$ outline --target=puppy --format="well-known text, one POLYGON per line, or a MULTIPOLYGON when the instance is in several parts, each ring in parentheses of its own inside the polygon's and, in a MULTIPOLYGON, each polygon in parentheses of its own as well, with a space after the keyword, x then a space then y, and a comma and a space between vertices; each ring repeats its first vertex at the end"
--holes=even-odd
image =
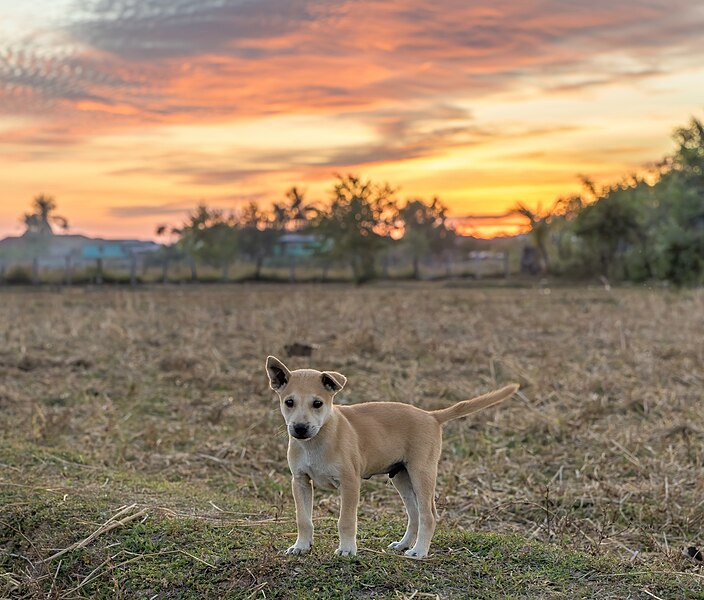
POLYGON ((300 554, 310 550, 313 540, 313 484, 319 488, 341 490, 341 505, 338 527, 340 542, 336 552, 340 556, 356 556, 357 508, 359 501, 361 480, 387 473, 404 502, 408 518, 407 528, 402 540, 390 544, 390 549, 405 550, 406 556, 426 558, 436 525, 437 513, 434 499, 437 469, 442 443, 442 424, 499 403, 515 393, 519 386, 514 384, 441 410, 426 411, 410 405, 392 402, 376 402, 345 406, 333 406, 333 398, 346 384, 346 377, 338 372, 303 369, 291 371, 277 358, 268 356, 266 366, 271 388, 277 393, 289 436, 288 461, 292 476, 292 488, 295 504, 298 535, 294 545, 287 549, 286 554, 300 554))

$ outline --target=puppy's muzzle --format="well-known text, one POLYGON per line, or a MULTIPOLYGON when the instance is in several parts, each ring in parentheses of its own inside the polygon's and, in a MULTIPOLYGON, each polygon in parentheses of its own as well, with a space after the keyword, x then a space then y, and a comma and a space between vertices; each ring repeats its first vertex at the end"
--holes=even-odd
POLYGON ((288 428, 292 436, 298 439, 307 439, 310 435, 310 430, 308 425, 303 423, 296 423, 298 424, 293 424, 288 428))

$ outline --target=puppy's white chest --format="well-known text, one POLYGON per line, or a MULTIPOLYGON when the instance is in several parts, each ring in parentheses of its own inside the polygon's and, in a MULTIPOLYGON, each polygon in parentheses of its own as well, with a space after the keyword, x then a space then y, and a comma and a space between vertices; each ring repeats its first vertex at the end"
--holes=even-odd
POLYGON ((331 490, 335 490, 339 488, 340 484, 340 478, 338 470, 332 465, 324 461, 315 453, 305 453, 297 462, 297 464, 291 466, 293 472, 308 475, 313 482, 316 488, 331 490))
POLYGON ((328 490, 335 490, 339 488, 340 484, 340 479, 334 474, 327 473, 316 471, 312 471, 309 475, 317 488, 328 490))

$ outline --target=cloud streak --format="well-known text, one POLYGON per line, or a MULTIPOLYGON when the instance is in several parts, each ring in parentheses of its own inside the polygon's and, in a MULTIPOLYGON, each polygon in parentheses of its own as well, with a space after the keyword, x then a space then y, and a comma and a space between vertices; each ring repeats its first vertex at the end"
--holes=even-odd
POLYGON ((662 56, 694 57, 702 52, 704 16, 694 3, 683 0, 668 2, 630 0, 617 4, 601 0, 585 5, 554 0, 526 4, 517 0, 469 3, 457 0, 440 3, 426 1, 256 0, 81 0, 66 23, 49 37, 36 37, 0 50, 0 78, 4 110, 14 112, 46 110, 49 105, 66 116, 89 118, 98 126, 172 122, 188 119, 205 122, 270 114, 311 111, 370 110, 413 98, 455 94, 476 97, 505 90, 530 76, 548 91, 561 92, 658 74, 655 64, 662 56), (554 79, 567 73, 581 76, 581 83, 563 83, 554 79), (601 57, 616 53, 622 61, 600 61, 601 57))
MULTIPOLYGON (((136 219, 182 211, 168 199, 189 197, 265 199, 288 184, 321 181, 335 171, 369 171, 375 174, 388 167, 418 183, 435 177, 452 193, 463 194, 468 182, 457 174, 471 172, 460 161, 484 148, 501 158, 473 169, 500 173, 503 159, 522 160, 510 182, 531 172, 527 161, 548 172, 552 149, 529 141, 586 136, 590 126, 578 119, 550 114, 557 104, 542 105, 543 119, 493 108, 513 102, 562 102, 615 90, 634 89, 699 66, 704 52, 704 9, 692 0, 595 0, 585 3, 562 0, 445 0, 62 0, 66 7, 36 21, 23 9, 22 27, 3 27, 0 42, 0 161, 21 171, 25 164, 56 165, 71 162, 70 171, 103 178, 100 185, 118 186, 108 195, 133 194, 147 186, 149 199, 126 208, 106 199, 109 217, 136 219), (278 115, 320 121, 310 132, 274 121, 278 115), (421 162, 439 171, 417 172, 421 162), (225 139, 221 131, 233 131, 233 140, 225 139), (500 152, 491 149, 500 142, 505 146, 500 152)), ((586 157, 595 144, 563 151, 561 157, 586 157)), ((540 193, 553 193, 554 171, 540 193)), ((52 181, 61 181, 61 169, 53 166, 52 181)), ((625 163, 624 152, 610 153, 625 163)))

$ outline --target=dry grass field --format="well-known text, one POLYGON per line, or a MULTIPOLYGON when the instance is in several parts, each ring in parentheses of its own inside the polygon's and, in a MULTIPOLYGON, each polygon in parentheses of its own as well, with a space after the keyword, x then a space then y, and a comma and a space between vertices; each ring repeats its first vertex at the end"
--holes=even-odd
POLYGON ((264 285, 196 286, 138 289, 1 290, 0 299, 0 597, 103 598, 304 597, 475 598, 704 598, 704 570, 680 554, 683 547, 704 544, 704 292, 643 289, 480 289, 436 283, 361 287, 264 285), (385 477, 364 484, 359 519, 361 553, 355 560, 335 559, 337 497, 324 491, 315 495, 316 545, 310 557, 281 556, 296 535, 286 459, 286 434, 263 367, 266 354, 276 354, 293 368, 308 366, 338 370, 350 379, 339 402, 392 400, 435 409, 515 380, 522 384, 520 394, 499 407, 447 425, 438 485, 440 523, 428 561, 412 561, 384 550, 405 527, 400 499, 385 477), (289 357, 285 347, 295 341, 314 345, 312 357, 289 357))

